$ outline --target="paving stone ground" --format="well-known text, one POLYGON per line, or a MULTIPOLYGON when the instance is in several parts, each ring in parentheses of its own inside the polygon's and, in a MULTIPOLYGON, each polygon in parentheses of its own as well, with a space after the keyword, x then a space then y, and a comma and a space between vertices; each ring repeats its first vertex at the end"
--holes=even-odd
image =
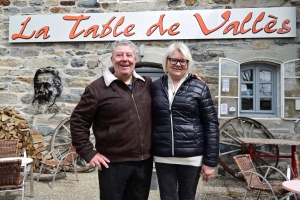
MULTIPOLYGON (((29 198, 30 190, 29 181, 26 181, 25 196, 25 200, 87 200, 85 199, 94 200, 99 200, 99 192, 97 171, 93 171, 88 173, 78 173, 79 181, 76 181, 76 175, 68 171, 66 178, 61 172, 57 177, 54 184, 54 188, 49 187, 49 182, 51 182, 51 177, 48 175, 43 175, 40 182, 34 181, 34 198, 29 198)), ((224 176, 217 176, 207 183, 200 180, 197 189, 196 200, 225 200, 242 199, 245 192, 246 191, 244 182, 236 179, 229 175, 224 176)), ((154 171, 152 178, 151 190, 150 191, 149 200, 159 200, 159 191, 156 176, 154 171)), ((10 192, 0 193, 0 200, 21 200, 21 194, 20 190, 15 192, 10 192)), ((264 200, 273 199, 272 197, 264 193, 260 198, 264 200)), ((250 193, 248 200, 256 199, 256 193, 250 193)), ((38 173, 34 173, 34 177, 36 177, 38 173)))

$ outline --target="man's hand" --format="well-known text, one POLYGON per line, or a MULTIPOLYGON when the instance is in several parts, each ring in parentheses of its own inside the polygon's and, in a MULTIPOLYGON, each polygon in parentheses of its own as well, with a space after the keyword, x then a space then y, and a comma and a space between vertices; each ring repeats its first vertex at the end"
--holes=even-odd
POLYGON ((98 171, 99 169, 101 172, 102 168, 101 163, 105 168, 109 168, 108 163, 110 163, 110 160, 108 159, 104 156, 99 153, 97 153, 92 159, 89 163, 93 166, 91 167, 98 167, 98 171))
POLYGON ((197 76, 197 79, 204 83, 206 82, 202 79, 202 78, 198 76, 199 75, 195 73, 193 74, 196 78, 197 76))
POLYGON ((207 182, 208 181, 213 177, 215 170, 215 168, 213 167, 208 166, 204 165, 202 165, 202 170, 201 168, 200 176, 203 175, 202 179, 207 182))

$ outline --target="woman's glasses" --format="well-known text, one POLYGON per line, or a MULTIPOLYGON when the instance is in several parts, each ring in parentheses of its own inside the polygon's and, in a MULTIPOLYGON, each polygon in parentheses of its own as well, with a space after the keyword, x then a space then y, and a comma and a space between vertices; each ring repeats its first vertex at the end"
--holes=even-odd
POLYGON ((179 62, 181 66, 183 66, 188 65, 186 64, 190 61, 189 60, 183 59, 169 58, 168 56, 168 60, 170 61, 170 64, 175 65, 179 62))

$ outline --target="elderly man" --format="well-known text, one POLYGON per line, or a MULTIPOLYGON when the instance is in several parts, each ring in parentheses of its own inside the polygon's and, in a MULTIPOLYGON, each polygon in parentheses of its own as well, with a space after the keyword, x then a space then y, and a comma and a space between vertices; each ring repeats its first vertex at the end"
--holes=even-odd
POLYGON ((44 67, 46 68, 41 68, 36 71, 34 78, 34 97, 32 103, 34 105, 38 105, 37 111, 36 114, 53 114, 51 118, 55 116, 59 111, 59 110, 56 104, 56 99, 61 95, 63 87, 61 81, 61 77, 60 79, 59 73, 55 68, 51 67, 44 67))
POLYGON ((151 145, 151 100, 150 91, 151 79, 148 77, 143 77, 137 74, 134 69, 135 68, 136 58, 135 54, 136 48, 132 42, 127 40, 121 40, 113 43, 111 61, 113 66, 106 69, 101 77, 87 86, 78 104, 73 111, 71 118, 71 127, 72 143, 79 155, 93 166, 98 168, 98 174, 101 200, 147 200, 149 194, 153 164, 153 159, 150 151, 151 145), (89 130, 91 126, 96 139, 95 150, 89 139, 90 134, 89 130))

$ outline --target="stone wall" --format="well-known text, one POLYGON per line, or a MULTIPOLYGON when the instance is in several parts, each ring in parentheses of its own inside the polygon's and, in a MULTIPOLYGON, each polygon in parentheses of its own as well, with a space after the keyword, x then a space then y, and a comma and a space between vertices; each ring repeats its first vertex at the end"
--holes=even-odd
MULTIPOLYGON (((297 38, 251 39, 185 40, 192 52, 198 74, 209 84, 215 104, 218 105, 216 100, 218 85, 218 77, 219 57, 224 57, 243 62, 251 60, 262 60, 271 61, 276 60, 281 62, 293 59, 300 58, 299 38, 300 18, 300 7, 296 3, 291 3, 287 0, 279 0, 275 1, 265 0, 192 0, 154 1, 134 3, 130 2, 117 3, 97 3, 96 0, 77 1, 41 0, 0 0, 0 107, 9 106, 18 111, 28 120, 32 130, 37 130, 43 135, 46 142, 50 140, 53 132, 59 122, 70 115, 85 87, 92 81, 102 75, 102 70, 110 64, 110 42, 29 43, 15 44, 8 43, 8 35, 9 17, 15 15, 25 15, 67 13, 96 13, 119 12, 129 12, 185 10, 220 9, 228 8, 232 9, 258 7, 284 7, 297 6, 297 38), (54 99, 42 106, 34 94, 34 86, 33 81, 36 71, 49 67, 58 76, 56 80, 60 85, 61 93, 54 99)), ((142 42, 145 46, 145 55, 140 62, 159 64, 165 49, 172 41, 134 41, 138 47, 142 42)), ((285 129, 290 130, 291 124, 287 124, 285 129)))

